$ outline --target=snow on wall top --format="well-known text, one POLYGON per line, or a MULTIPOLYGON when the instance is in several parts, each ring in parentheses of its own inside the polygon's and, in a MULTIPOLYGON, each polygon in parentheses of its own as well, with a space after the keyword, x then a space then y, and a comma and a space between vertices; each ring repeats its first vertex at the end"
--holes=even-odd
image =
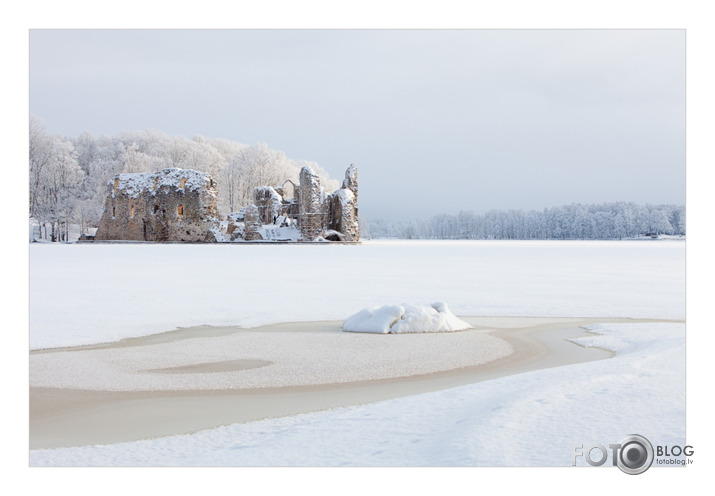
POLYGON ((317 179, 317 175, 313 170, 311 166, 306 165, 301 168, 301 174, 307 174, 311 176, 315 176, 317 179))
POLYGON ((355 183, 357 176, 357 166, 352 162, 346 170, 345 177, 343 183, 343 187, 346 188, 350 187, 351 183, 355 183))
POLYGON ((281 200, 282 198, 275 189, 271 186, 260 186, 254 188, 254 191, 267 197, 275 198, 281 200))
POLYGON ((135 198, 144 191, 153 192, 159 190, 162 186, 166 186, 187 191, 194 191, 207 186, 211 183, 211 179, 209 175, 203 172, 190 169, 168 168, 156 172, 148 173, 125 173, 119 174, 108 182, 108 187, 112 188, 113 194, 118 191, 135 198))
POLYGON ((238 222, 243 222, 245 218, 246 208, 245 206, 238 211, 227 214, 227 219, 231 221, 238 222))
POLYGON ((337 190, 333 194, 339 199, 340 203, 344 206, 350 203, 355 201, 355 196, 351 190, 342 188, 337 190))

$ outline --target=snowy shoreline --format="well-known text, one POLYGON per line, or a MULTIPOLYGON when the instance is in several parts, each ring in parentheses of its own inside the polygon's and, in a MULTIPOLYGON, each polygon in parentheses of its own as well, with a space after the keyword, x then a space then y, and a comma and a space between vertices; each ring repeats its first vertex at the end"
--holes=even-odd
MULTIPOLYGON (((31 441, 30 462, 31 466, 162 465, 332 466, 337 465, 378 466, 480 465, 485 466, 570 466, 574 443, 615 439, 624 432, 639 432, 658 444, 682 444, 684 437, 684 324, 628 321, 597 324, 581 321, 580 336, 574 336, 573 319, 562 320, 505 318, 502 337, 511 334, 524 339, 506 359, 483 365, 483 377, 459 373, 427 376, 435 383, 422 384, 415 378, 379 383, 379 392, 353 385, 335 389, 330 385, 302 392, 272 388, 266 394, 230 395, 223 391, 126 392, 125 402, 88 391, 38 388, 34 392, 76 395, 80 403, 68 409, 67 398, 60 398, 58 414, 39 421, 31 415, 31 441), (221 414, 249 406, 256 400, 254 417, 234 421, 221 414), (260 402, 263 397, 288 409, 272 415, 263 415, 260 402), (463 439, 447 450, 436 447, 449 439, 463 439), (485 456, 484 451, 469 446, 503 446, 485 456), (583 405, 598 405, 598 412, 583 411, 583 405), (616 354, 607 360, 601 349, 610 349, 616 354), (546 336, 555 329, 560 331, 543 340, 527 340, 546 336), (74 443, 98 445, 59 448, 74 443), (295 404, 302 394, 308 398, 304 404, 295 404), (514 446, 502 441, 521 438, 514 446), (635 385, 642 394, 632 395, 635 385), (572 333, 566 341, 563 331, 572 333), (618 415, 625 408, 629 416, 618 415)), ((40 403, 41 410, 46 414, 48 403, 40 403)))
MULTIPOLYGON (((585 336, 584 326, 595 322, 588 319, 466 317, 473 329, 448 333, 393 335, 365 335, 340 332, 340 322, 290 323, 262 327, 252 331, 237 329, 188 329, 111 344, 33 352, 30 358, 32 446, 54 446, 52 442, 119 441, 117 430, 125 436, 182 433, 180 426, 211 428, 213 422, 233 423, 376 401, 452 387, 542 368, 606 358, 611 354, 576 346, 566 339, 585 336), (165 420, 174 405, 190 400, 202 413, 191 414, 188 423, 180 417, 168 423, 178 431, 166 427, 165 420), (91 437, 89 425, 105 425, 120 412, 133 422, 120 429, 116 424, 108 436, 102 428, 91 437), (149 417, 162 417, 161 425, 149 427, 149 417), (209 370, 204 367, 211 363, 220 365, 209 370), (107 422, 100 419, 109 414, 107 422)), ((184 409, 177 407, 173 416, 184 409)))

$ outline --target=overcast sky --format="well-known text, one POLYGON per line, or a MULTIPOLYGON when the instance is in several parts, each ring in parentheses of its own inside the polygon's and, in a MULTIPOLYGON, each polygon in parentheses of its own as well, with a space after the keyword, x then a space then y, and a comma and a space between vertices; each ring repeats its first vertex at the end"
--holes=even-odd
POLYGON ((292 158, 316 161, 338 179, 350 163, 358 164, 361 214, 369 218, 410 218, 469 210, 480 213, 493 209, 538 209, 566 204, 619 201, 685 203, 685 30, 526 30, 325 30, 59 31, 31 30, 30 35, 30 112, 42 118, 50 131, 73 137, 86 130, 96 136, 151 128, 173 135, 225 138, 248 144, 265 143, 292 158))

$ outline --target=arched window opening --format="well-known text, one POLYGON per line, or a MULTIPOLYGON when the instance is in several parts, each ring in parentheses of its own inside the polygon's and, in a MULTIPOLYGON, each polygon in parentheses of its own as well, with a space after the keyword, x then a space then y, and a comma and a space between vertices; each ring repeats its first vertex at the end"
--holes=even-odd
POLYGON ((281 184, 280 188, 282 191, 282 196, 283 200, 287 201, 291 201, 295 200, 296 194, 296 187, 291 180, 286 180, 281 184))
POLYGON ((183 205, 181 204, 179 204, 177 208, 177 214, 180 220, 183 219, 184 212, 183 205))

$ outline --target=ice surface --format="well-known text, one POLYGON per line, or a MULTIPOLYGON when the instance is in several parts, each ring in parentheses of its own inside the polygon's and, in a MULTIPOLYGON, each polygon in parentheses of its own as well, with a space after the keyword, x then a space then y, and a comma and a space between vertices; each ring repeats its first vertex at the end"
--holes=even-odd
POLYGON ((616 241, 515 241, 387 241, 348 245, 259 245, 227 243, 203 245, 159 244, 93 244, 69 245, 32 243, 29 247, 30 347, 34 349, 112 341, 197 325, 237 325, 248 327, 279 322, 346 319, 360 310, 397 300, 410 302, 447 301, 453 314, 464 316, 510 315, 515 316, 685 318, 685 242, 651 243, 616 241))
POLYGON ((510 355, 514 350, 507 342, 482 331, 393 335, 387 339, 373 334, 340 332, 338 325, 332 325, 329 332, 316 332, 311 324, 293 324, 287 331, 272 329, 243 330, 220 336, 195 334, 192 338, 139 346, 121 346, 50 353, 37 353, 30 356, 30 387, 44 387, 114 391, 250 389, 256 388, 306 386, 347 383, 428 374, 478 365, 510 355), (221 372, 202 373, 195 365, 219 364, 238 360, 258 361, 271 366, 246 369, 229 368, 221 372), (161 372, 188 367, 192 372, 178 374, 161 372))

